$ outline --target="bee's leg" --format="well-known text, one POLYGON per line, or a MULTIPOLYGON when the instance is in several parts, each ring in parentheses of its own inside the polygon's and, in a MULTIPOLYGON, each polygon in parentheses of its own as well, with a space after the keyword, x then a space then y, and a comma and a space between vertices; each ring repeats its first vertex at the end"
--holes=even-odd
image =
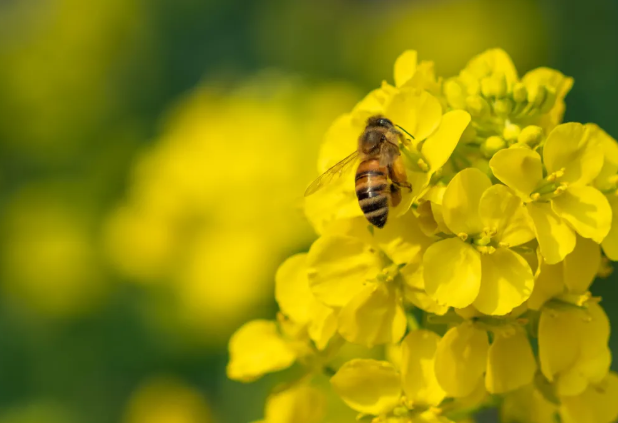
POLYGON ((399 181, 394 181, 393 179, 392 184, 399 188, 405 188, 409 190, 410 192, 412 191, 412 187, 410 183, 406 181, 403 182, 399 181))
POLYGON ((393 184, 394 184, 399 188, 406 188, 410 191, 412 191, 412 186, 407 180, 407 176, 403 162, 400 155, 396 158, 388 167, 389 176, 393 184))
POLYGON ((401 190, 400 189, 396 184, 392 183, 390 186, 390 197, 392 206, 395 207, 401 202, 402 198, 401 190))

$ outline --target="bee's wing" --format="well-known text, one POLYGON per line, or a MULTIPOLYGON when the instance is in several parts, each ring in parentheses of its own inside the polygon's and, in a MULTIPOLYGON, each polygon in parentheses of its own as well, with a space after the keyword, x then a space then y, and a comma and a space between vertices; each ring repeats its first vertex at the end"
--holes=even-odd
POLYGON ((326 171, 315 180, 312 183, 307 189, 304 195, 305 197, 311 195, 319 190, 343 174, 345 170, 355 163, 358 157, 358 151, 355 151, 349 155, 333 166, 326 171))

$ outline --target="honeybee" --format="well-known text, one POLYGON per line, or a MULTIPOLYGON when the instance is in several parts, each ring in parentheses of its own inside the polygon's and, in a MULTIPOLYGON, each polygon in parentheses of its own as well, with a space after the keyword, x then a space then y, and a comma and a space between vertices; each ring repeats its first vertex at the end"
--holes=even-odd
POLYGON ((382 116, 378 115, 369 118, 365 128, 358 140, 358 146, 356 150, 322 174, 307 189, 304 196, 309 196, 328 184, 336 177, 341 175, 345 169, 360 160, 355 177, 355 189, 360 208, 369 222, 380 229, 386 224, 389 211, 389 199, 392 206, 397 206, 401 200, 401 188, 405 188, 411 191, 412 187, 408 181, 399 150, 399 141, 405 143, 409 142, 390 120, 382 116))

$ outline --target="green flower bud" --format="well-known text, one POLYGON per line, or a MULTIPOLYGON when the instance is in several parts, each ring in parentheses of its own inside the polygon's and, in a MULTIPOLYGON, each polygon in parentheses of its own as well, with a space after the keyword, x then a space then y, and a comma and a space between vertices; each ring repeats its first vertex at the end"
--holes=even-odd
POLYGON ((480 96, 477 95, 473 96, 468 96, 466 99, 466 107, 469 112, 473 117, 482 118, 488 115, 490 110, 489 105, 485 99, 480 96))
POLYGON ((518 137, 518 143, 525 144, 531 147, 538 145, 541 141, 543 137, 543 130, 540 126, 531 125, 524 128, 521 132, 518 137))
POLYGON ((485 156, 486 158, 490 158, 498 151, 506 147, 506 142, 501 137, 497 136, 489 136, 481 145, 481 151, 485 156))

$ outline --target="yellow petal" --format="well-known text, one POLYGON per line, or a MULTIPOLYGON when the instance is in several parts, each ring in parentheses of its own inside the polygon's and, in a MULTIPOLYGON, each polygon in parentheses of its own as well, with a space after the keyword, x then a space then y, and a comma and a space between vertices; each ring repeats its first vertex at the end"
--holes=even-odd
POLYGON ((526 334, 519 326, 514 333, 506 333, 496 332, 493 342, 489 349, 487 371, 485 379, 487 389, 490 393, 497 394, 502 394, 522 387, 532 382, 537 369, 535 358, 526 334))
POLYGON ((304 253, 295 255, 287 259, 278 269, 275 276, 275 297, 280 309, 284 314, 297 323, 302 324, 307 323, 311 317, 310 312, 310 308, 314 300, 313 295, 310 290, 307 275, 307 254, 304 253))
POLYGON ((517 71, 509 55, 503 49, 490 49, 473 58, 466 66, 465 70, 469 72, 479 79, 491 74, 503 74, 509 86, 515 83, 518 79, 517 71))
POLYGON ((564 284, 564 265, 561 263, 550 265, 542 261, 537 272, 533 291, 528 301, 528 307, 533 310, 540 310, 545 303, 551 299, 563 293, 566 288, 564 284))
POLYGON ((408 401, 411 401, 414 405, 419 404, 425 406, 437 406, 444 398, 446 394, 437 381, 434 368, 435 364, 434 358, 440 337, 433 332, 425 330, 417 330, 409 333, 402 342, 402 360, 401 367, 403 390, 408 401))
POLYGON ((483 192, 491 186, 491 181, 484 173, 475 168, 468 168, 456 174, 454 178, 449 183, 443 197, 443 214, 445 222, 449 229, 455 234, 464 233, 470 235, 480 233, 483 229, 483 223, 479 214, 479 203, 483 192))
POLYGON ((607 373, 609 366, 607 342, 609 338, 609 322, 602 308, 597 304, 589 303, 587 310, 574 308, 559 310, 544 308, 541 313, 538 330, 539 344, 539 355, 541 370, 547 379, 555 384, 558 395, 577 395, 585 389, 589 382, 600 380, 607 373))
POLYGON ((382 269, 382 261, 374 248, 355 238, 337 235, 327 235, 317 239, 311 247, 307 257, 308 275, 311 290, 317 299, 332 307, 340 307, 344 305, 363 289, 365 282, 373 280, 382 269))
POLYGON ((529 214, 533 221, 536 235, 542 255, 548 264, 554 264, 563 260, 575 247, 576 239, 574 231, 568 226, 564 220, 553 211, 551 205, 547 203, 536 202, 527 204, 529 214))
POLYGON ((571 396, 562 398, 561 416, 564 423, 610 423, 615 422, 618 418, 618 390, 618 375, 612 371, 602 382, 593 386, 589 386, 583 393, 577 396, 571 396))
POLYGON ((582 294, 586 293, 597 275, 601 260, 600 246, 593 241, 578 236, 575 248, 571 254, 567 255, 563 262, 564 270, 564 282, 570 293, 577 294, 582 294))
POLYGON ((399 402, 401 394, 401 376, 390 363, 367 359, 355 359, 345 363, 331 379, 331 383, 335 392, 339 395, 348 406, 359 412, 374 415, 379 415, 391 411, 399 402))
POLYGON ((500 422, 507 423, 519 423, 523 422, 544 423, 556 423, 556 415, 558 411, 558 407, 546 399, 541 392, 532 385, 529 385, 525 387, 509 394, 505 396, 501 407, 500 418, 500 422))
POLYGON ((389 223, 381 230, 374 232, 374 240, 383 252, 395 263, 399 264, 406 263, 421 255, 424 250, 432 243, 432 239, 426 236, 422 231, 419 224, 418 219, 413 213, 409 213, 399 218, 391 219, 389 223))
POLYGON ((255 320, 247 323, 237 330, 231 338, 229 344, 230 360, 227 367, 227 374, 230 379, 246 382, 255 380, 267 373, 284 369, 290 366, 296 359, 296 353, 287 342, 283 340, 277 329, 276 323, 272 321, 260 320, 255 320))
POLYGON ((396 124, 404 128, 406 131, 414 136, 417 143, 425 139, 434 132, 440 123, 442 115, 442 109, 439 100, 427 92, 410 88, 402 88, 391 100, 386 109, 386 116, 396 124))
POLYGON ((565 108, 564 99, 572 87, 574 78, 568 77, 553 69, 541 67, 530 71, 521 79, 529 92, 537 89, 541 84, 551 88, 555 92, 556 98, 554 105, 551 110, 541 116, 539 120, 536 124, 542 127, 547 131, 551 130, 562 121, 565 108))
POLYGON ((513 192, 506 186, 498 184, 492 186, 485 191, 482 196, 479 205, 479 213, 485 227, 491 228, 497 231, 495 241, 507 243, 510 247, 521 245, 535 238, 533 226, 531 219, 521 199, 513 194, 513 192))
POLYGON ((599 174, 594 181, 595 186, 602 191, 615 189, 616 185, 612 177, 618 173, 618 143, 597 125, 593 124, 586 124, 585 126, 589 129, 591 141, 594 145, 596 143, 602 151, 604 159, 603 166, 599 174))
POLYGON ((590 135, 589 129, 580 123, 570 122, 558 126, 551 131, 546 140, 543 150, 543 161, 549 174, 564 169, 564 175, 559 180, 571 184, 586 185, 593 181, 599 174, 603 165, 603 153, 597 144, 589 142, 590 135))
POLYGON ((515 191, 524 201, 529 201, 530 195, 542 180, 543 171, 541 157, 534 151, 527 148, 511 148, 502 150, 494 154, 489 163, 492 171, 495 177, 515 191))
POLYGON ((442 315, 448 311, 449 306, 439 304, 435 301, 427 294, 423 277, 423 263, 422 258, 419 260, 415 260, 402 267, 399 272, 404 282, 403 291, 405 299, 417 307, 427 312, 442 315))
POLYGON ((287 389, 270 395, 267 400, 265 408, 265 423, 318 423, 322 421, 325 413, 326 404, 326 400, 322 392, 317 389, 305 384, 298 384, 287 389))
POLYGON ((438 343, 435 359, 435 371, 437 379, 440 385, 449 396, 456 397, 464 397, 472 393, 482 379, 486 366, 489 345, 486 332, 475 328, 469 321, 458 326, 451 328, 438 343))
POLYGON ((343 307, 338 317, 338 326, 340 335, 349 342, 370 347, 380 344, 398 342, 404 335, 407 323, 404 311, 393 287, 388 287, 381 283, 373 283, 364 287, 362 291, 343 307))
POLYGON ((408 81, 415 74, 417 66, 417 52, 413 50, 408 50, 404 52, 396 59, 394 67, 394 79, 396 87, 400 87, 408 81))
POLYGON ((421 149, 421 153, 428 163, 432 172, 440 168, 447 162, 458 143, 463 132, 471 121, 470 114, 462 110, 454 110, 443 115, 439 128, 428 138, 424 142, 421 149))
POLYGON ((614 261, 618 261, 618 196, 612 195, 607 197, 609 203, 612 211, 612 222, 610 230, 605 238, 602 243, 602 247, 604 252, 608 258, 614 261))
POLYGON ((352 120, 354 124, 359 126, 362 130, 366 124, 367 119, 371 116, 384 114, 386 105, 395 93, 399 92, 396 88, 383 81, 381 87, 373 90, 368 94, 353 108, 352 115, 352 120))
POLYGON ((324 305, 315 299, 310 308, 311 319, 307 330, 310 338, 315 344, 318 350, 324 350, 332 337, 337 331, 337 317, 334 310, 324 305))
MULTIPOLYGON (((338 177, 334 178, 328 185, 313 195, 304 198, 304 212, 310 222, 318 233, 322 233, 325 226, 335 220, 344 219, 362 215, 355 193, 354 175, 356 166, 351 165, 338 177)), ((358 136, 362 133, 364 126, 353 123, 352 114, 345 114, 336 119, 327 132, 320 149, 316 177, 353 152, 357 149, 358 136)))
POLYGON ((482 274, 480 291, 478 296, 474 302, 474 306, 484 314, 495 315, 503 315, 510 312, 530 297, 534 284, 534 277, 528 264, 523 257, 507 248, 498 248, 494 253, 481 256, 481 270, 482 274))
POLYGON ((437 302, 441 304, 459 308, 463 308, 471 304, 477 297, 481 283, 481 262, 480 253, 473 247, 457 238, 451 238, 437 242, 428 248, 423 257, 423 276, 427 293, 437 302))
POLYGON ((612 215, 611 207, 606 197, 597 189, 592 187, 574 186, 569 188, 562 194, 552 200, 552 207, 555 212, 566 221, 583 237, 593 239, 596 243, 601 243, 608 233, 611 227, 612 215))

